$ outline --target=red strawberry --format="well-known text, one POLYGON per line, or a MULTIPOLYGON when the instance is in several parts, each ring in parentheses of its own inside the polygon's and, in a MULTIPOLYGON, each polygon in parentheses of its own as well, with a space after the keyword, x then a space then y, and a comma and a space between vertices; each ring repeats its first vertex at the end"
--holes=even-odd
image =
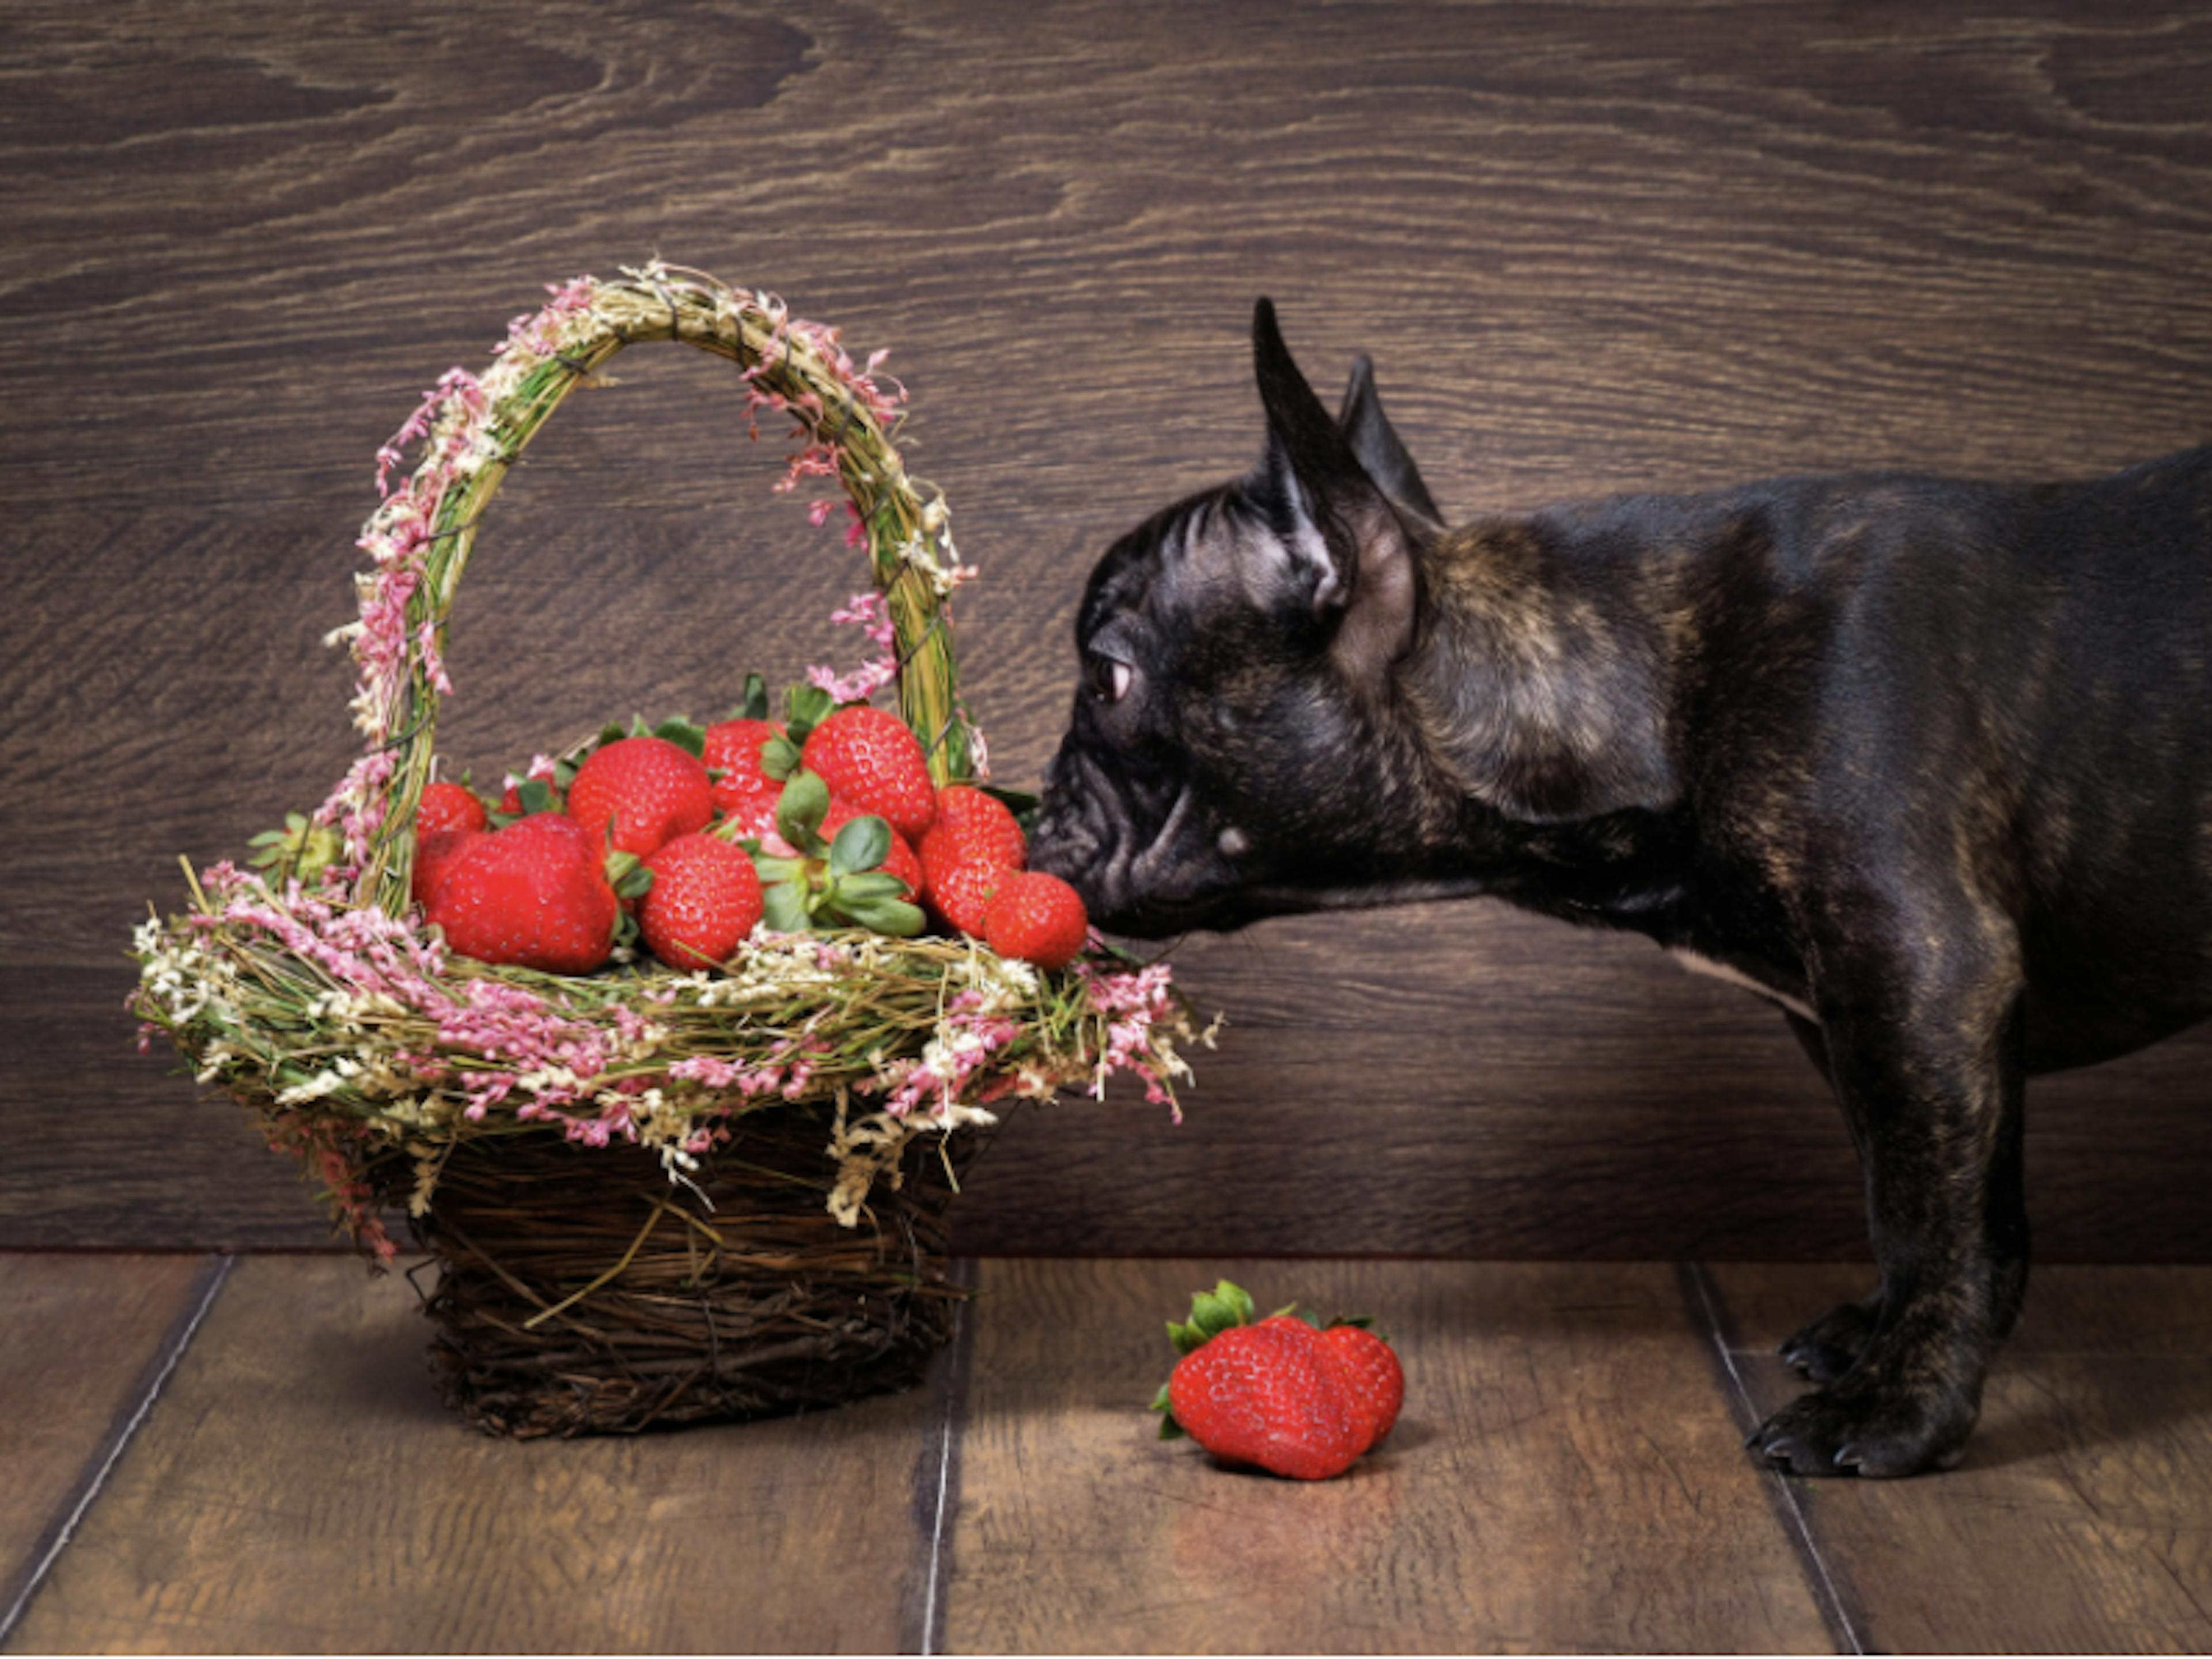
POLYGON ((465 848, 484 836, 483 829, 455 828, 438 830, 426 835, 422 832, 418 820, 417 836, 410 886, 411 896, 416 904, 428 908, 452 860, 465 848))
POLYGON ((1359 1430, 1348 1409, 1340 1370, 1321 1343, 1320 1334, 1300 1321, 1272 1322, 1224 1328, 1182 1359, 1170 1376, 1167 1391, 1175 1421, 1205 1449, 1224 1462, 1255 1464, 1279 1474, 1302 1480, 1329 1479, 1346 1470, 1363 1450, 1359 1430))
POLYGON ((1079 896, 1064 880, 1043 872, 1009 872, 997 888, 987 908, 985 937, 991 948, 1001 956, 1018 958, 1048 969, 1063 969, 1080 953, 1088 934, 1087 914, 1079 896))
POLYGON ((713 781, 712 790, 715 811, 726 817, 734 817, 764 793, 772 805, 782 785, 767 777, 762 769, 762 750, 767 743, 782 735, 781 729, 769 720, 741 718, 720 722, 706 729, 703 759, 705 766, 724 775, 713 781))
MULTIPOLYGON (((923 884, 922 868, 914 850, 895 829, 891 834, 890 845, 879 867, 906 883, 909 895, 919 895, 923 884)), ((819 830, 824 841, 833 841, 840 829, 856 817, 869 815, 861 809, 833 797, 819 830)))
POLYGON ((613 848, 644 858, 673 838, 703 829, 714 815, 712 789, 704 763, 678 744, 657 736, 635 736, 611 742, 593 752, 578 770, 570 786, 567 811, 599 845, 604 844, 611 823, 613 848))
POLYGON ((1394 1427, 1403 1401, 1405 1378, 1397 1356, 1387 1341, 1356 1323, 1339 1323, 1321 1332, 1322 1343, 1333 1352, 1342 1370, 1350 1406, 1361 1432, 1363 1451, 1382 1441, 1394 1427))
POLYGON ((1010 871, 1025 867, 1026 844, 1016 816, 1001 801, 979 789, 965 785, 947 785, 937 792, 935 819, 917 846, 925 873, 961 864, 979 863, 1010 871))
POLYGON ((447 863, 427 910, 427 921, 441 927, 452 951, 483 962, 526 966, 557 973, 583 974, 599 967, 611 953, 619 906, 605 872, 602 850, 588 832, 563 815, 543 813, 523 818, 464 848, 447 863))
POLYGON ((1170 1323, 1169 1334, 1182 1358, 1153 1406, 1169 1414, 1161 1431, 1164 1439, 1186 1432, 1224 1462, 1249 1462, 1300 1478, 1328 1478, 1389 1434, 1403 1400, 1403 1373, 1388 1345, 1352 1322, 1322 1328, 1309 1318, 1285 1311, 1253 1323, 1254 1304, 1243 1289, 1224 1279, 1212 1291, 1195 1294, 1189 1323, 1170 1323))
POLYGON ((765 789, 739 797, 718 806, 720 820, 736 826, 736 833, 741 836, 760 835, 775 830, 781 787, 772 782, 765 789))
POLYGON ((957 864, 940 868, 933 878, 925 868, 923 898, 926 908, 943 927, 980 939, 986 934, 988 906, 1000 884, 1016 873, 989 864, 957 864))
POLYGON ((705 833, 692 833, 672 839, 643 861, 654 878, 639 905, 639 930, 654 955, 673 968, 689 969, 728 962, 763 915, 762 888, 752 860, 743 849, 705 833))
POLYGON ((488 828, 488 814, 483 802, 469 787, 457 782, 436 781, 426 785, 421 794, 414 823, 418 841, 441 831, 457 830, 483 830, 488 828))
POLYGON ((924 750, 911 731, 896 716, 865 704, 836 709, 809 733, 801 753, 802 764, 822 777, 833 796, 847 800, 863 811, 878 814, 912 844, 928 829, 935 816, 936 802, 924 750))

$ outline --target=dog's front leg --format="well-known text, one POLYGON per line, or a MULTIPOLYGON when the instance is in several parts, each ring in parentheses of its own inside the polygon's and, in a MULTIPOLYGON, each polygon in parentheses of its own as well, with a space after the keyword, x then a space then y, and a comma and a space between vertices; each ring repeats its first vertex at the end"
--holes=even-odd
POLYGON ((2016 1318, 2028 1258, 2019 1162, 2024 1075, 2021 1002, 2014 955, 1998 944, 1964 945, 1959 933, 1920 933, 1927 943, 1907 951, 1834 949, 1818 996, 1826 1067, 1850 1121, 1866 1176, 1870 1231, 1881 1282, 1875 1297, 1834 1312, 1799 1335, 1835 1336, 1838 1375, 1768 1419, 1747 1443, 1795 1473, 1903 1475, 1955 1462, 1974 1424, 1990 1354, 2016 1318))

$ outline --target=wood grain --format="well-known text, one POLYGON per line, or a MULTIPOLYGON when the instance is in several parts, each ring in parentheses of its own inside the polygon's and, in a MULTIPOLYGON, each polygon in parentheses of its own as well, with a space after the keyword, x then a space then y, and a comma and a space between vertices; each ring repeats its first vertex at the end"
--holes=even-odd
POLYGON ((0 1437, 0 1628, 31 1584, 113 1448, 118 1443, 207 1291, 208 1258, 191 1255, 0 1255, 0 1401, 5 1401, 6 1429, 0 1437))
POLYGON ((1704 1338, 1686 1316, 1671 1271, 1657 1267, 1407 1263, 994 1261, 982 1263, 945 1600, 947 1651, 1340 1651, 1827 1650, 1830 1638, 1787 1538, 1736 1444, 1738 1433, 1704 1338), (1311 1486, 1220 1469, 1188 1442, 1159 1443, 1146 1405, 1173 1361, 1160 1324, 1224 1273, 1268 1301, 1372 1312, 1402 1353, 1409 1378, 1403 1416, 1386 1444, 1339 1480, 1311 1486), (1039 1317, 1039 1310, 1082 1308, 1079 1321, 1039 1317))
MULTIPOLYGON (((1073 678, 1066 637, 1085 570, 1111 536, 1165 500, 1247 465, 1259 441, 1242 339, 1253 295, 1272 292, 1302 360, 1326 385, 1364 348, 1439 499, 1460 514, 1619 488, 1692 488, 1780 470, 1905 465, 2009 476, 2081 474, 2180 447, 2212 431, 2212 22, 2179 0, 2089 17, 2044 0, 1970 7, 1468 3, 1343 7, 871 3, 396 4, 356 16, 252 0, 81 6, 13 6, 0 120, 0 471, 10 604, 0 609, 0 695, 17 717, 0 761, 14 875, 0 898, 9 981, 0 1134, 47 1149, 0 1172, 0 1243, 315 1241, 318 1218, 222 1113, 194 1115, 128 1054, 115 953, 147 901, 178 902, 177 854, 209 860, 325 791, 348 760, 343 662, 315 641, 343 619, 374 449, 448 363, 476 364, 545 282, 659 253, 778 289, 911 380, 910 461, 945 486, 982 583, 963 597, 967 687, 1006 780, 1033 780, 1054 744, 1073 678), (100 1114, 98 1138, 41 1133, 52 1087, 100 1114)), ((1265 927, 1186 951, 1191 985, 1237 1022, 1173 1137, 1139 1110, 1025 1119, 969 1206, 974 1249, 1265 1249, 1318 1247, 1568 1254, 1834 1255, 1856 1248, 1855 1180, 1838 1122, 1763 1010, 1672 984, 1644 951, 1483 906, 1265 927), (1190 1171, 1257 1152, 1282 1197, 1240 1203, 1206 1234, 1188 1219, 1190 1171)), ((447 760, 488 779, 617 713, 721 708, 750 666, 781 678, 843 650, 820 621, 859 568, 769 489, 776 444, 747 445, 733 384, 692 354, 632 353, 607 394, 574 400, 503 493, 458 606, 447 760)), ((2212 1255, 2200 1191, 2212 1156, 2205 1033, 2037 1091, 2032 1144, 2045 1245, 2081 1256, 2212 1255)))
MULTIPOLYGON (((1793 1481, 1822 1559, 1856 1607, 1872 1650, 2203 1652, 2212 1647, 2212 1269, 2179 1267, 2055 1268, 2036 1274, 2024 1322, 1990 1374, 1980 1425, 1959 1470, 1913 1482, 1793 1481)), ((1772 1410, 1802 1388, 1771 1354, 1774 1345, 1812 1316, 1867 1288, 1865 1273, 1778 1265, 1713 1268, 1746 1352, 1741 1361, 1761 1411, 1772 1410)))
POLYGON ((15 1651, 892 1651, 917 1631, 927 1565, 927 1509, 916 1501, 945 1407, 924 1390, 805 1419, 631 1438, 520 1444, 477 1437, 437 1404, 423 1356, 428 1334, 404 1278, 372 1279, 347 1260, 260 1257, 241 1262, 141 1432, 13 1636, 15 1651))

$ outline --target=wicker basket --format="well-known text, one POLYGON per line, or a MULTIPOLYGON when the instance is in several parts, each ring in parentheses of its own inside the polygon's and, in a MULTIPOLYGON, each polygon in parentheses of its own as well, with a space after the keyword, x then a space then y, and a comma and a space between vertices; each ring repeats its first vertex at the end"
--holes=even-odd
POLYGON ((613 283, 579 278, 536 316, 519 320, 489 373, 450 375, 381 459, 420 439, 428 453, 364 531, 363 621, 348 630, 362 671, 355 708, 368 747, 316 817, 342 846, 333 871, 283 886, 222 866, 193 877, 194 912, 140 930, 141 1018, 171 1036, 196 1073, 258 1112, 272 1143, 305 1158, 362 1243, 389 1256, 378 1213, 403 1204, 438 1271, 426 1303, 449 1401, 490 1432, 571 1434, 827 1407, 918 1380, 962 1296, 946 1259, 949 1204, 989 1103, 1138 1071, 1156 1098, 1184 1071, 1172 1042, 1190 1031, 1164 974, 1094 952, 1060 975, 1002 962, 974 941, 801 935, 757 943, 725 977, 641 967, 578 980, 448 958, 409 908, 414 812, 431 769, 448 612, 492 492, 547 416, 617 349, 644 340, 678 340, 738 364, 754 400, 798 423, 790 481, 834 475, 846 494, 895 633, 899 707, 940 782, 969 775, 981 748, 958 700, 946 601, 963 574, 939 497, 925 501, 887 440, 896 400, 821 327, 797 321, 773 298, 656 264, 613 283), (832 1012, 866 1009, 870 1036, 844 1040, 832 1012))
POLYGON ((938 1147, 917 1143, 906 1150, 903 1181, 872 1204, 870 1226, 843 1228, 824 1207, 825 1114, 803 1107, 750 1115, 734 1143, 704 1158, 690 1186, 672 1188, 658 1158, 635 1146, 582 1149, 550 1133, 456 1150, 414 1232, 438 1264, 425 1309, 438 1328, 431 1352, 447 1402, 488 1431, 524 1437, 627 1430, 701 1419, 745 1419, 836 1405, 915 1383, 951 1331, 959 1297, 946 1255, 954 1176, 975 1151, 970 1135, 938 1147))

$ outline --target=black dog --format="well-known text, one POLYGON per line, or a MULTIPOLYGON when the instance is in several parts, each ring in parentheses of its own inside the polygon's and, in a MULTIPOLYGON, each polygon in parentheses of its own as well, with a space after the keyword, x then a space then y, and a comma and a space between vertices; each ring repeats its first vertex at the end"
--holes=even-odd
POLYGON ((1751 1443, 1798 1472, 1901 1475, 1957 1461, 1976 1418, 1988 1360, 2019 1314, 2029 1261, 2021 1159, 2024 1079, 2132 1051, 2212 1014, 2212 447, 2089 483, 2015 489, 1898 476, 1786 478, 1704 495, 1613 499, 1448 529, 1380 406, 1364 358, 1334 421, 1297 369, 1263 300, 1254 328, 1268 448, 1254 475, 1170 507, 1117 542, 1091 576, 1077 625, 1084 677, 1036 832, 1035 862, 1073 881, 1103 927, 1137 935, 1238 927, 1266 915, 1487 892, 1571 921, 1636 930, 1774 1000, 1838 1096, 1866 1173, 1879 1288, 1807 1326, 1783 1351, 1818 1387, 1763 1425, 1751 1443))

